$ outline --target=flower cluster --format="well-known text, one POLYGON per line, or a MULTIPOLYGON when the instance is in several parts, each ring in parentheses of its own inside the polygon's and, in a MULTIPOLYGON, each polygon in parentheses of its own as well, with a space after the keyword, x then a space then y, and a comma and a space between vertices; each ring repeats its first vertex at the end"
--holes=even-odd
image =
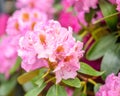
POLYGON ((39 23, 35 26, 34 31, 27 32, 20 40, 20 48, 18 52, 19 56, 23 59, 22 63, 22 67, 27 71, 42 67, 49 67, 56 75, 57 83, 59 83, 63 77, 63 79, 73 78, 77 75, 76 71, 79 70, 80 67, 79 60, 83 55, 84 51, 82 50, 83 44, 82 42, 78 41, 76 42, 74 38, 72 36, 72 29, 70 28, 68 28, 68 30, 60 25, 59 22, 51 20, 47 21, 49 22, 43 23, 39 23))
POLYGON ((33 30, 36 23, 39 22, 46 22, 47 20, 47 15, 45 13, 38 11, 40 10, 34 9, 24 8, 19 10, 18 10, 15 12, 14 12, 13 16, 10 17, 8 21, 8 24, 6 30, 9 36, 10 35, 24 35, 27 30, 33 30))
POLYGON ((116 76, 113 74, 111 74, 107 77, 104 85, 100 87, 99 91, 96 93, 96 96, 120 96, 120 72, 118 76, 116 76))

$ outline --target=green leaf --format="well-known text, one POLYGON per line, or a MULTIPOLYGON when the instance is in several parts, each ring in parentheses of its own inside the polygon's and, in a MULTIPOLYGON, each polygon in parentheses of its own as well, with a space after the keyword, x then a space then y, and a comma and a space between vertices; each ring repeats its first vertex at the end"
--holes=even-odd
POLYGON ((67 94, 63 86, 55 85, 54 85, 51 87, 50 88, 48 91, 46 96, 67 96, 67 94))
POLYGON ((95 42, 87 52, 86 54, 86 58, 89 60, 95 60, 103 56, 108 49, 109 48, 111 48, 114 44, 116 40, 115 36, 113 34, 109 34, 111 35, 108 35, 100 39, 99 41, 95 42))
POLYGON ((17 79, 20 84, 23 84, 31 80, 36 76, 39 75, 39 69, 29 72, 26 73, 18 77, 18 79, 17 79))
POLYGON ((41 86, 44 81, 45 80, 41 78, 39 79, 35 82, 36 85, 41 86))
POLYGON ((36 87, 32 89, 25 94, 25 96, 38 96, 46 86, 46 84, 44 83, 42 83, 41 86, 34 86, 36 87))
POLYGON ((101 72, 97 71, 87 64, 82 62, 80 62, 80 66, 81 66, 80 70, 78 70, 78 72, 89 75, 94 76, 100 76, 105 72, 101 72))
POLYGON ((87 22, 91 22, 92 19, 96 12, 94 11, 96 10, 91 9, 89 13, 85 13, 85 19, 87 22))
POLYGON ((80 80, 77 78, 74 79, 62 80, 62 82, 68 85, 73 87, 80 88, 81 86, 80 80))
POLYGON ((105 73, 103 76, 104 79, 107 75, 108 75, 112 73, 118 74, 117 73, 119 72, 120 68, 120 44, 117 44, 115 45, 110 49, 106 52, 102 60, 101 69, 101 70, 106 72, 105 73))
MULTIPOLYGON (((109 3, 105 0, 99 0, 99 2, 100 8, 102 12, 104 17, 111 15, 117 12, 116 9, 117 8, 113 5, 109 3)), ((107 24, 110 28, 112 31, 116 30, 117 27, 118 17, 116 14, 115 16, 108 18, 105 19, 105 20, 107 24)))
POLYGON ((12 74, 20 67, 21 63, 21 59, 22 58, 18 57, 15 64, 11 70, 10 69, 10 74, 12 74))
POLYGON ((16 75, 14 76, 9 80, 1 84, 0 89, 0 96, 8 96, 8 94, 12 91, 15 86, 17 82, 16 81, 17 76, 16 75))
POLYGON ((99 89, 101 85, 102 84, 98 83, 94 86, 94 93, 96 93, 99 89))

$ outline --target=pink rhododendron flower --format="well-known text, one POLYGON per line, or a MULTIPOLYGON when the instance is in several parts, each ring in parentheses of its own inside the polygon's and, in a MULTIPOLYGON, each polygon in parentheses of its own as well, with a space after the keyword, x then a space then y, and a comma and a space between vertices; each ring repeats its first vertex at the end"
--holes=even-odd
POLYGON ((5 14, 0 14, 0 36, 4 35, 5 33, 6 25, 9 15, 5 14))
POLYGON ((116 0, 109 0, 110 3, 115 4, 116 4, 116 0))
POLYGON ((117 6, 117 10, 120 11, 120 0, 116 0, 117 6))
POLYGON ((8 21, 7 28, 6 30, 9 35, 18 35, 23 34, 28 30, 33 30, 36 23, 39 22, 46 22, 47 18, 46 14, 45 14, 41 12, 36 9, 22 8, 24 9, 18 10, 14 13, 12 17, 10 17, 8 21))
POLYGON ((77 15, 79 21, 82 25, 87 26, 87 23, 85 19, 85 12, 83 10, 81 13, 80 11, 77 15))
POLYGON ((62 0, 61 3, 63 7, 64 10, 68 10, 68 8, 72 7, 73 3, 74 5, 75 0, 62 0))
POLYGON ((17 8, 21 8, 25 7, 38 9, 38 10, 46 13, 47 14, 51 15, 54 11, 53 6, 54 0, 17 0, 16 6, 17 8))
MULTIPOLYGON (((39 64, 39 68, 42 66, 49 67, 55 73, 57 81, 55 82, 58 83, 62 80, 60 79, 76 78, 74 77, 78 74, 77 73, 76 71, 80 69, 79 59, 83 56, 84 51, 82 50, 83 44, 82 42, 78 41, 76 42, 72 35, 72 30, 71 28, 67 29, 63 27, 61 27, 60 23, 56 21, 51 20, 45 23, 40 23, 36 24, 36 25, 33 32, 27 32, 25 36, 23 36, 20 40, 20 48, 18 52, 19 54, 19 56, 21 56, 23 60, 22 65, 25 62, 30 65, 31 63, 32 69, 29 70, 37 69, 36 68, 36 61, 40 62, 39 64)), ((22 67, 27 71, 29 71, 27 68, 27 66, 22 67)))
POLYGON ((6 37, 2 38, 2 41, 0 43, 0 62, 1 60, 0 65, 0 73, 5 74, 6 78, 7 77, 9 76, 9 72, 10 70, 14 65, 16 61, 17 57, 17 51, 16 42, 17 38, 11 37, 6 37))
POLYGON ((19 43, 21 49, 18 51, 18 55, 20 55, 23 60, 22 63, 22 68, 26 70, 27 71, 33 70, 39 68, 44 67, 42 66, 47 66, 47 64, 46 60, 42 59, 38 59, 37 57, 37 53, 36 53, 34 48, 33 45, 35 42, 35 38, 36 40, 35 34, 32 32, 30 32, 28 31, 23 38, 22 36, 19 43))
POLYGON ((96 96, 120 96, 120 72, 118 76, 113 75, 115 74, 110 74, 106 79, 105 84, 101 86, 99 90, 96 94, 96 96))
POLYGON ((79 12, 84 11, 85 12, 89 12, 90 8, 94 8, 93 9, 97 8, 97 6, 98 0, 75 0, 75 5, 74 6, 76 11, 79 12))
POLYGON ((80 29, 80 25, 76 16, 71 13, 73 12, 68 12, 62 11, 59 16, 59 22, 60 22, 62 26, 66 27, 71 26, 73 28, 74 32, 78 32, 80 29))

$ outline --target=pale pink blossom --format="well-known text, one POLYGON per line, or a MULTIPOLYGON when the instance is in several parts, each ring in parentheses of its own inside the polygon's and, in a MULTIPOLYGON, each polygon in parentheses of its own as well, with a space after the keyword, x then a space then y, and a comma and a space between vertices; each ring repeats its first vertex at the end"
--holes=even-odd
POLYGON ((10 74, 9 75, 10 70, 14 65, 16 61, 17 57, 17 49, 16 42, 17 38, 6 36, 4 37, 3 37, 1 42, 0 43, 0 62, 1 60, 0 65, 0 73, 4 74, 7 78, 10 74))
POLYGON ((38 9, 38 10, 43 12, 49 15, 53 14, 54 10, 53 6, 54 2, 54 0, 17 0, 16 7, 19 8, 24 8, 25 7, 33 9, 33 8, 38 9))
POLYGON ((47 18, 46 14, 42 12, 41 12, 36 9, 23 8, 23 9, 15 11, 13 15, 10 17, 8 21, 6 30, 9 35, 21 35, 26 34, 24 33, 28 30, 33 30, 36 23, 39 22, 46 22, 47 18))
POLYGON ((35 43, 36 39, 34 38, 36 38, 34 33, 29 31, 25 34, 26 35, 20 38, 19 46, 20 44, 20 49, 18 51, 18 55, 21 56, 22 60, 23 58, 22 63, 22 68, 26 70, 27 72, 35 69, 40 68, 44 66, 47 66, 47 64, 46 60, 42 59, 38 59, 37 57, 37 53, 36 53, 34 48, 33 45, 35 43))
POLYGON ((117 6, 117 10, 120 11, 120 0, 116 0, 117 6))
POLYGON ((113 73, 109 75, 106 79, 105 84, 101 86, 99 90, 96 94, 96 96, 120 96, 120 72, 118 76, 115 76, 113 73))
MULTIPOLYGON (((33 32, 27 32, 20 40, 20 48, 18 52, 20 57, 22 57, 23 61, 22 63, 27 62, 27 64, 31 64, 32 68, 32 69, 29 70, 36 69, 36 64, 35 66, 36 61, 39 61, 40 63, 38 67, 40 68, 43 67, 49 67, 55 73, 57 81, 55 82, 58 83, 63 79, 76 78, 74 77, 78 74, 77 73, 76 71, 80 69, 79 59, 83 56, 84 51, 82 50, 83 44, 82 42, 78 41, 75 40, 72 35, 72 30, 70 27, 67 29, 61 26, 59 22, 51 20, 47 21, 49 22, 44 23, 40 23, 36 24, 36 25, 33 32)), ((26 66, 23 68, 27 71, 30 71, 26 68, 28 67, 26 66)))

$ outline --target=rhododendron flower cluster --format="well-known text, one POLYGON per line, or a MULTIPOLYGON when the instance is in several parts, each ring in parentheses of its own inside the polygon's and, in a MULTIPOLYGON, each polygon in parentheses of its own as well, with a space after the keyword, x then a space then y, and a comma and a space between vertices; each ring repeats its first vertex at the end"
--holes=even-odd
POLYGON ((118 76, 115 76, 113 73, 109 75, 106 79, 105 84, 101 86, 99 90, 96 94, 96 96, 120 96, 120 74, 119 72, 118 76))
POLYGON ((53 5, 54 1, 55 0, 17 0, 16 5, 17 8, 22 8, 26 7, 32 9, 33 8, 37 9, 42 12, 44 12, 49 15, 52 15, 54 11, 53 5))
POLYGON ((12 37, 5 36, 1 39, 3 40, 0 42, 0 48, 1 52, 0 53, 0 62, 1 60, 0 65, 0 73, 6 74, 5 75, 7 78, 9 75, 10 70, 14 65, 16 61, 17 57, 17 52, 16 48, 17 50, 16 42, 16 38, 12 37), (7 43, 7 47, 6 45, 7 43))
POLYGON ((20 48, 18 52, 22 59, 23 59, 22 63, 22 67, 27 71, 33 70, 34 69, 39 68, 43 66, 45 67, 49 67, 55 73, 57 81, 55 82, 59 83, 61 80, 62 79, 75 78, 76 74, 77 75, 76 71, 80 69, 79 59, 83 56, 84 51, 82 50, 83 44, 82 42, 78 41, 75 40, 72 36, 72 30, 70 27, 67 29, 63 27, 56 21, 51 20, 45 23, 39 23, 35 26, 34 31, 28 32, 20 39, 20 48), (28 67, 29 66, 31 67, 28 67))
POLYGON ((10 17, 8 21, 7 29, 6 30, 9 35, 22 35, 28 30, 33 30, 36 23, 39 22, 46 22, 47 18, 46 14, 42 12, 41 12, 36 9, 22 8, 24 9, 18 10, 15 12, 14 12, 13 16, 10 17))

